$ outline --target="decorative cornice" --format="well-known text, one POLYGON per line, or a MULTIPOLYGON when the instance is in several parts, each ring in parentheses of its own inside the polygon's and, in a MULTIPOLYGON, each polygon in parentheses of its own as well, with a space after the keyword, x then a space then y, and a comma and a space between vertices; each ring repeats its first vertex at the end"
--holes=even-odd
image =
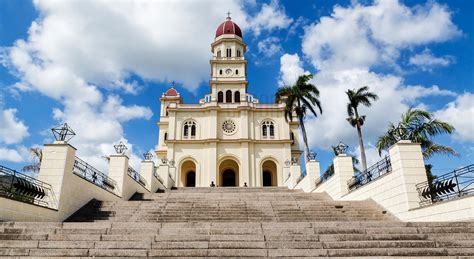
POLYGON ((195 139, 175 140, 166 140, 165 143, 182 144, 188 144, 221 143, 240 143, 247 142, 245 143, 264 144, 269 144, 267 143, 274 144, 291 144, 293 140, 287 139, 278 140, 272 139, 258 140, 246 138, 232 139, 222 139, 212 138, 208 138, 206 139, 198 139, 200 140, 195 139))
MULTIPOLYGON (((260 107, 242 106, 232 107, 226 108, 228 107, 212 106, 191 107, 187 107, 183 106, 185 107, 168 108, 168 111, 175 111, 173 112, 184 111, 188 112, 191 111, 208 111, 212 110, 227 111, 245 110, 249 110, 258 112, 279 111, 284 111, 284 107, 260 107)), ((298 124, 298 122, 288 122, 291 124, 298 124)))

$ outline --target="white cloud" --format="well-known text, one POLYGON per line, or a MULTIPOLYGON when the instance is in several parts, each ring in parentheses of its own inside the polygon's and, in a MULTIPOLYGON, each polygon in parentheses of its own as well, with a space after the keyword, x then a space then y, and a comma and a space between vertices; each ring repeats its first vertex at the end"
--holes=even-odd
POLYGON ((411 64, 419 67, 424 71, 431 71, 434 67, 443 66, 447 66, 453 63, 455 59, 451 56, 447 56, 439 57, 433 56, 433 55, 429 49, 425 49, 422 53, 414 55, 415 56, 410 57, 409 62, 411 64))
POLYGON ((24 159, 18 150, 6 148, 0 148, 0 160, 14 162, 23 162, 24 160, 24 159))
POLYGON ((446 107, 435 112, 435 116, 440 119, 448 122, 452 124, 456 129, 454 136, 457 140, 464 142, 474 142, 474 93, 465 93, 458 96, 454 101, 447 104, 446 107))
POLYGON ((442 90, 435 86, 428 88, 420 86, 407 86, 403 84, 402 78, 392 75, 381 75, 370 71, 366 69, 352 69, 350 70, 341 70, 336 73, 332 71, 322 71, 315 75, 313 82, 320 91, 320 98, 323 110, 323 114, 316 118, 309 116, 306 123, 307 127, 310 145, 322 148, 327 149, 341 141, 353 146, 357 146, 357 131, 346 121, 347 115, 346 109, 347 99, 345 92, 348 89, 358 88, 366 85, 370 87, 370 91, 374 92, 379 96, 379 100, 375 101, 371 108, 361 107, 359 109, 360 113, 367 116, 366 121, 362 129, 363 135, 365 141, 375 143, 377 139, 386 129, 388 123, 397 121, 402 113, 419 101, 420 98, 430 96, 451 96, 453 92, 442 90))
POLYGON ((280 3, 276 0, 272 0, 270 4, 263 4, 261 9, 259 13, 258 13, 250 20, 249 24, 249 28, 253 30, 254 34, 258 36, 262 30, 266 30, 270 31, 274 29, 283 29, 288 28, 293 21, 293 19, 287 16, 283 7, 278 4, 280 3))
POLYGON ((23 139, 29 135, 27 126, 14 115, 18 111, 12 108, 10 109, 0 110, 0 143, 9 144, 13 144, 21 142, 23 139))
MULTIPOLYGON (((314 23, 306 28, 302 43, 302 51, 318 71, 313 80, 314 84, 319 88, 323 114, 317 118, 309 116, 307 121, 310 146, 326 149, 340 141, 357 148, 357 132, 347 121, 346 107, 347 101, 346 90, 367 86, 380 97, 370 108, 360 107, 360 113, 368 116, 362 130, 365 143, 376 143, 377 139, 386 129, 388 123, 397 121, 402 113, 412 106, 428 106, 420 102, 420 99, 429 96, 456 96, 453 92, 441 89, 437 86, 406 85, 403 78, 389 73, 381 75, 370 70, 375 66, 386 64, 398 71, 397 62, 401 51, 432 43, 446 41, 461 34, 451 20, 451 14, 447 8, 434 2, 409 8, 399 1, 389 0, 380 0, 371 5, 363 5, 356 3, 347 7, 335 6, 331 15, 320 18, 319 22, 314 23)), ((281 71, 285 70, 282 63, 281 71)))
POLYGON ((304 70, 302 67, 302 63, 300 59, 298 54, 291 54, 285 53, 287 54, 282 55, 280 59, 280 77, 279 84, 280 86, 287 85, 293 85, 297 80, 299 76, 304 74, 308 74, 309 72, 304 70))
POLYGON ((271 57, 283 51, 279 38, 275 37, 269 37, 259 42, 257 45, 259 53, 263 55, 265 57, 271 57))
POLYGON ((314 66, 319 69, 345 69, 370 67, 383 62, 392 65, 399 56, 400 50, 410 47, 436 42, 442 42, 461 34, 451 20, 451 14, 447 8, 434 2, 421 6, 410 8, 396 1, 390 0, 380 0, 368 6, 358 4, 347 7, 336 6, 331 16, 322 17, 319 22, 307 27, 303 40, 303 51, 311 60, 314 66))
MULTIPOLYGON (((271 30, 280 26, 279 24, 258 24, 266 15, 260 16, 255 21, 242 10, 241 2, 236 1, 215 1, 202 2, 179 1, 169 2, 146 2, 124 1, 119 3, 88 1, 71 1, 56 3, 35 0, 34 4, 40 15, 30 26, 27 40, 17 40, 11 48, 2 48, 1 63, 21 80, 15 84, 17 92, 36 91, 58 101, 60 108, 53 109, 53 116, 58 122, 68 122, 78 135, 70 141, 78 150, 78 155, 90 163, 103 169, 105 161, 102 156, 114 153, 113 144, 121 140, 127 142, 122 124, 133 119, 150 119, 152 114, 149 108, 140 106, 123 104, 119 94, 124 93, 136 94, 142 88, 137 82, 129 80, 131 75, 137 76, 143 80, 161 81, 165 80, 181 82, 189 90, 197 89, 199 83, 208 79, 209 69, 209 46, 213 39, 215 30, 225 18, 225 11, 230 9, 234 20, 245 30, 249 22, 253 22, 257 31, 271 30), (204 14, 196 10, 206 10, 204 14), (192 36, 192 43, 188 40, 192 36)), ((14 136, 2 134, 2 141, 8 143, 21 141, 22 130, 16 130, 14 136)), ((135 165, 139 158, 132 152, 130 155, 135 165)), ((268 6, 264 4, 261 14, 265 13, 268 6)), ((270 8, 277 8, 278 4, 272 4, 270 8)), ((15 152, 8 151, 11 158, 15 152)), ((23 125, 17 121, 16 125, 23 125)))

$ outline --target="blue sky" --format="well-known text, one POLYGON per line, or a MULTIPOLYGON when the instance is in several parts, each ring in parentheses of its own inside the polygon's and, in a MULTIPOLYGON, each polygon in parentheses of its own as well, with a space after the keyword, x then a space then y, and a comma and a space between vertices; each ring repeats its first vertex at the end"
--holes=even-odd
POLYGON ((435 113, 437 117, 452 123, 458 130, 455 135, 436 138, 440 143, 453 146, 462 156, 458 157, 436 156, 429 160, 437 174, 472 163, 474 155, 474 101, 473 4, 469 1, 275 1, 243 1, 169 2, 140 4, 89 1, 43 2, 3 0, 0 4, 0 135, 0 164, 19 169, 29 161, 27 147, 51 142, 50 128, 67 120, 78 133, 72 142, 81 157, 100 168, 105 168, 102 156, 113 153, 112 144, 122 140, 130 144, 132 160, 136 163, 143 152, 154 149, 158 136, 157 123, 159 111, 158 99, 173 80, 187 103, 197 102, 208 91, 210 47, 216 28, 230 9, 234 21, 241 26, 247 45, 249 91, 263 102, 272 102, 277 87, 293 82, 296 74, 308 72, 316 75, 313 82, 320 89, 323 108, 323 116, 308 118, 310 144, 325 168, 332 160, 330 146, 342 141, 350 145, 350 151, 357 155, 356 131, 345 121, 345 89, 367 85, 381 97, 371 108, 362 110, 368 116, 364 132, 370 164, 380 159, 372 146, 390 121, 396 121, 408 107, 421 107, 435 113))

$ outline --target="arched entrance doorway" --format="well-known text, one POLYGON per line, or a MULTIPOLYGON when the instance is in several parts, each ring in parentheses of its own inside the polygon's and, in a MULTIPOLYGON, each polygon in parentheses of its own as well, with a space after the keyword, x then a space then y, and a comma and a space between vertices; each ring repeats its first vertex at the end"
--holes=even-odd
POLYGON ((239 166, 237 162, 235 160, 231 159, 226 159, 221 162, 219 166, 219 176, 218 180, 219 186, 226 187, 234 187, 239 186, 239 166))
POLYGON ((263 171, 262 179, 262 183, 264 187, 267 186, 272 186, 272 173, 268 171, 263 171))
POLYGON ((186 187, 195 187, 196 185, 196 173, 193 171, 189 171, 186 175, 186 187))
POLYGON ((226 169, 222 174, 222 187, 228 187, 237 186, 236 177, 236 173, 231 169, 226 169))
POLYGON ((180 169, 180 182, 179 186, 184 187, 196 187, 196 165, 192 160, 188 160, 184 162, 183 162, 180 169))
POLYGON ((262 165, 262 186, 266 187, 267 186, 277 186, 277 167, 275 162, 271 160, 266 160, 262 165))

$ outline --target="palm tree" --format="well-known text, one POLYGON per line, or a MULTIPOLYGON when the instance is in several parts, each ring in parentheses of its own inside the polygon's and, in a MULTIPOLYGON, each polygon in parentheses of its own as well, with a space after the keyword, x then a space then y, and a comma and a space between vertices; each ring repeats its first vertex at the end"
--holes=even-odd
POLYGON ((347 110, 348 116, 347 120, 352 127, 356 127, 358 135, 358 139, 360 151, 363 172, 367 170, 366 158, 362 135, 362 127, 365 121, 366 115, 359 115, 358 109, 359 105, 363 105, 369 107, 372 105, 371 100, 374 101, 378 99, 378 97, 375 93, 369 92, 369 86, 364 86, 358 89, 350 90, 346 91, 349 101, 347 105, 347 110))
POLYGON ((32 172, 36 174, 38 174, 39 173, 42 160, 43 157, 42 150, 40 147, 31 147, 29 150, 34 162, 33 164, 24 166, 22 169, 23 172, 32 172))
POLYGON ((454 132, 455 128, 447 122, 444 122, 434 118, 433 114, 423 110, 410 108, 407 112, 402 115, 401 121, 396 124, 390 123, 387 131, 384 135, 380 136, 376 145, 379 153, 387 149, 399 140, 409 140, 414 143, 420 143, 424 158, 429 158, 438 153, 458 156, 459 154, 451 147, 435 143, 432 138, 440 134, 450 134, 454 132))
POLYGON ((305 116, 308 108, 313 115, 317 117, 317 113, 315 108, 318 108, 320 113, 322 113, 321 103, 319 99, 319 91, 316 86, 308 82, 314 77, 310 74, 305 75, 301 75, 293 86, 286 86, 279 88, 276 94, 276 98, 279 99, 286 97, 285 118, 286 122, 294 120, 292 119, 295 114, 297 118, 302 131, 305 148, 306 158, 311 154, 308 146, 307 136, 304 123, 305 116))

